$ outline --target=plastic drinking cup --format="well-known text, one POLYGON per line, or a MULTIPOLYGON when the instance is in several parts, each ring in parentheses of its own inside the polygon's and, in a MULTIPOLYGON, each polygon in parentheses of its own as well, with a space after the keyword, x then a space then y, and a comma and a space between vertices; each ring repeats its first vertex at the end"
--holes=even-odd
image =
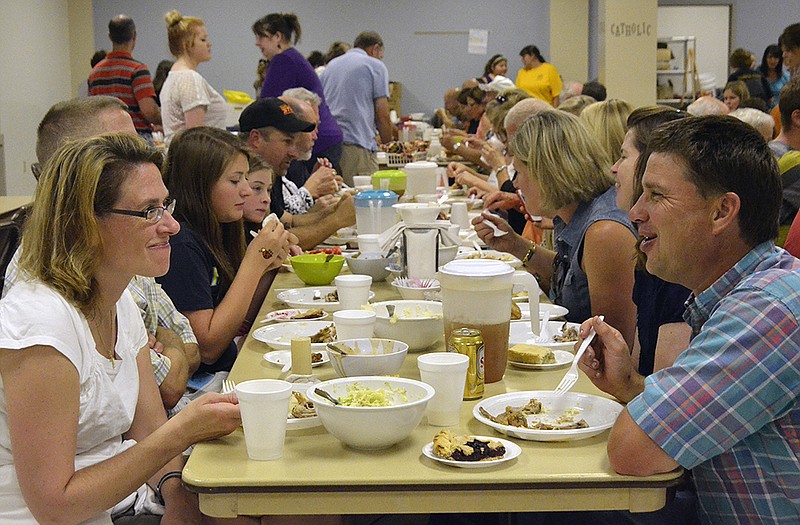
POLYGON ((285 437, 290 397, 292 389, 292 384, 285 381, 268 379, 241 382, 235 386, 235 391, 239 401, 247 451, 250 459, 262 461, 279 459, 282 455, 285 437))
POLYGON ((469 360, 468 355, 450 352, 436 352, 420 355, 417 359, 422 381, 432 386, 436 392, 434 396, 429 402, 426 409, 426 413, 428 424, 434 426, 457 426, 460 421, 462 403, 469 360))

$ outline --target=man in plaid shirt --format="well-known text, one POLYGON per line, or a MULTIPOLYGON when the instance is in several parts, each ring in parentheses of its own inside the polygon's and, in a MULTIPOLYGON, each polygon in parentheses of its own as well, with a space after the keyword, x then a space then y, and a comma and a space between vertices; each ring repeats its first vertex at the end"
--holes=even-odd
MULTIPOLYGON (((692 328, 691 345, 667 368, 645 378, 635 373, 626 344, 617 331, 594 317, 580 327, 584 338, 592 325, 598 334, 580 365, 595 385, 628 404, 611 431, 607 450, 612 468, 623 475, 648 475, 683 467, 691 470, 697 497, 697 518, 703 524, 800 523, 800 352, 800 261, 774 245, 781 202, 781 185, 777 167, 765 142, 753 128, 730 117, 699 117, 679 120, 663 126, 653 134, 643 180, 644 193, 629 214, 637 226, 648 271, 665 280, 680 283, 692 291, 684 318, 692 328)), ((647 523, 647 515, 627 515, 630 522, 647 523)))

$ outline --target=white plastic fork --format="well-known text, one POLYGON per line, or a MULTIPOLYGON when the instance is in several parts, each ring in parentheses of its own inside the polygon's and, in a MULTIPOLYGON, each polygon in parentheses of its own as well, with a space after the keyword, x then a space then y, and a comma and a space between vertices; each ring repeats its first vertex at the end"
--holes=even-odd
POLYGON ((222 392, 220 393, 227 394, 233 392, 235 389, 235 384, 232 380, 226 379, 224 380, 223 381, 222 388, 222 392))
MULTIPOLYGON (((570 368, 564 376, 554 391, 555 395, 562 395, 570 390, 575 384, 579 377, 577 368, 579 361, 594 338, 596 334, 594 327, 591 327, 589 333, 580 345, 570 368)), ((600 321, 603 322, 603 316, 599 316, 600 321)))

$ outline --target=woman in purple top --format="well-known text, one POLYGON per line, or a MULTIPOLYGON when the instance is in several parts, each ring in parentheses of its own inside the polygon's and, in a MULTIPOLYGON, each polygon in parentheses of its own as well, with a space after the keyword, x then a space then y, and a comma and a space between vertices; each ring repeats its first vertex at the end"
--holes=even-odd
POLYGON ((272 13, 261 18, 253 24, 252 29, 256 37, 256 46, 261 50, 263 57, 269 62, 260 97, 280 97, 287 88, 303 87, 317 94, 322 100, 319 110, 318 136, 309 162, 312 167, 318 157, 328 158, 337 170, 342 150, 343 135, 326 103, 320 79, 305 57, 292 46, 301 40, 301 28, 297 16, 293 13, 272 13))

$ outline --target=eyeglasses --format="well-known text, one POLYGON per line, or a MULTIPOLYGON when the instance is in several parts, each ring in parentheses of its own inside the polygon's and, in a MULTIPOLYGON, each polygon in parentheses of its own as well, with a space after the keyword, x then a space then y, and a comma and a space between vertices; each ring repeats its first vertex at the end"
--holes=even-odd
POLYGON ((176 205, 176 199, 169 199, 164 202, 164 206, 159 206, 151 207, 143 211, 139 211, 116 209, 112 209, 108 210, 108 213, 138 217, 144 218, 147 222, 155 224, 159 222, 163 216, 164 212, 169 212, 172 216, 176 205))

